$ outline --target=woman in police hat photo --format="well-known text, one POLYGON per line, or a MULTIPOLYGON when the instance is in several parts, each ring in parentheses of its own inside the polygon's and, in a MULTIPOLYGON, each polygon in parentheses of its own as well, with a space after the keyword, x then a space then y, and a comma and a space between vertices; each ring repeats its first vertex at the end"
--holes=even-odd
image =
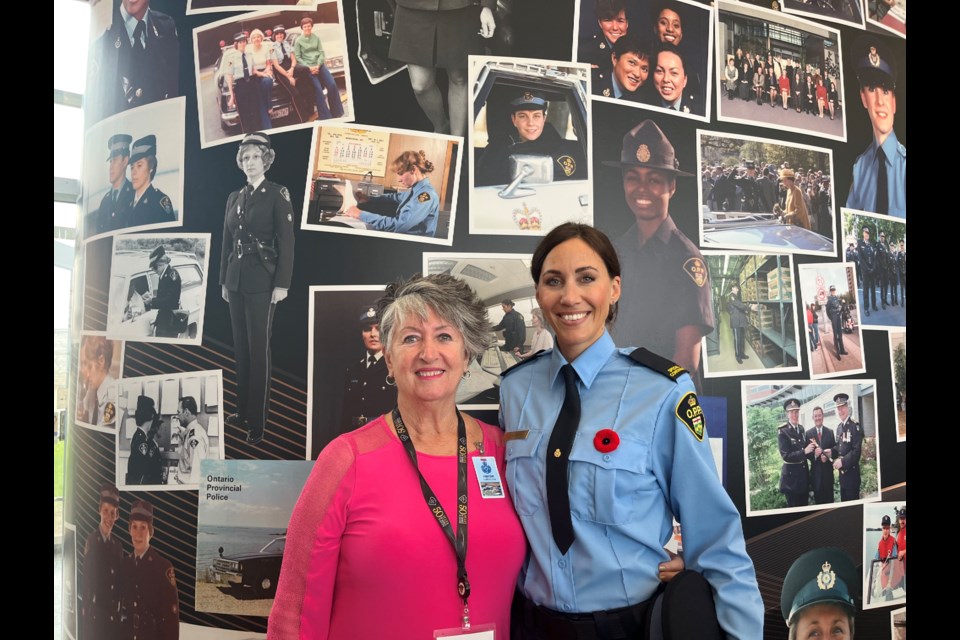
POLYGON ((247 443, 256 444, 263 438, 269 407, 271 368, 270 342, 276 305, 287 297, 292 275, 294 243, 293 210, 288 189, 264 178, 276 156, 267 133, 257 132, 245 136, 239 146, 236 163, 246 176, 247 184, 227 197, 220 270, 221 296, 229 304, 236 363, 237 389, 236 412, 226 419, 226 425, 247 430, 247 443))
POLYGON ((790 640, 817 637, 828 637, 835 640, 852 640, 854 636, 854 621, 860 589, 859 576, 852 560, 843 550, 836 548, 820 548, 809 551, 798 558, 789 569, 785 578, 781 594, 781 612, 788 627, 790 640))

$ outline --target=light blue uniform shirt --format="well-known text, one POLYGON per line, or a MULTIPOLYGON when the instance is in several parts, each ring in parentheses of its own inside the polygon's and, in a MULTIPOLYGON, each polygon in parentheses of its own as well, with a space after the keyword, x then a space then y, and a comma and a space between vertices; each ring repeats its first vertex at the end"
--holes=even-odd
POLYGON ((393 193, 371 198, 368 202, 372 204, 387 202, 397 205, 397 214, 394 218, 363 210, 366 205, 362 202, 357 205, 361 210, 359 219, 375 230, 386 231, 431 237, 435 235, 440 209, 439 198, 429 179, 425 177, 419 181, 408 191, 393 193))
POLYGON ((874 212, 876 200, 877 178, 877 148, 882 146, 886 157, 888 198, 888 215, 906 218, 906 147, 898 142, 895 134, 892 130, 882 145, 878 144, 875 138, 871 144, 856 160, 853 167, 853 180, 846 204, 848 208, 874 212))
POLYGON ((568 467, 571 512, 576 539, 566 555, 561 555, 553 539, 547 505, 545 463, 549 438, 564 399, 564 382, 559 370, 567 361, 556 349, 507 373, 501 382, 501 421, 507 432, 527 430, 527 437, 506 442, 507 481, 531 548, 518 580, 519 586, 531 601, 559 612, 589 612, 626 607, 650 599, 659 585, 658 565, 669 558, 663 547, 671 538, 673 516, 682 524, 685 568, 700 572, 714 589, 720 626, 734 638, 761 639, 764 611, 751 559, 747 555, 738 511, 720 483, 706 434, 701 442, 677 416, 678 404, 695 388, 687 373, 673 380, 628 358, 631 349, 617 349, 607 332, 571 363, 579 376, 581 416, 568 467), (620 437, 620 446, 606 454, 593 445, 596 432, 612 428, 620 437))

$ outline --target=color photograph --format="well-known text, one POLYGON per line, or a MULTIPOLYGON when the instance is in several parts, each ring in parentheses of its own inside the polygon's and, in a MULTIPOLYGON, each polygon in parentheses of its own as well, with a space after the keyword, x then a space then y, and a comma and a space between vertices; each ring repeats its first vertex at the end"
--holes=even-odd
POLYGON ((843 208, 841 212, 841 233, 846 239, 846 248, 843 253, 844 261, 857 266, 857 299, 861 307, 864 325, 872 329, 904 329, 906 325, 906 270, 907 262, 906 239, 906 221, 900 218, 885 216, 843 208))
POLYGON ((742 382, 744 457, 747 493, 746 500, 748 516, 816 510, 846 503, 864 503, 879 500, 880 470, 877 432, 876 389, 874 381, 862 380, 833 384, 816 382, 771 380, 760 382, 742 382))
POLYGON ((799 264, 798 271, 800 298, 805 307, 804 318, 809 339, 804 341, 812 379, 828 378, 865 372, 860 307, 856 293, 856 275, 854 266, 840 263, 799 264))
POLYGON ((200 134, 202 148, 239 140, 243 134, 259 131, 279 132, 310 127, 314 121, 348 121, 353 119, 352 96, 342 9, 338 1, 319 3, 315 12, 305 13, 301 10, 265 11, 244 14, 211 23, 193 30, 200 134))
POLYGON ((907 34, 906 27, 907 12, 906 8, 907 0, 864 0, 866 4, 866 19, 869 24, 879 27, 902 38, 906 39, 907 34))
POLYGON ((862 0, 781 0, 783 12, 860 28, 864 29, 864 16, 862 6, 862 0))
POLYGON ((863 505, 863 607, 867 609, 905 604, 907 596, 906 591, 906 502, 880 502, 863 505))
POLYGON ((271 0, 267 1, 245 0, 187 0, 186 15, 219 12, 228 12, 251 11, 277 9, 285 7, 296 7, 304 9, 316 8, 319 0, 271 0))
POLYGON ((896 415, 897 433, 897 442, 905 442, 907 437, 907 389, 906 346, 906 330, 890 330, 889 334, 891 361, 891 368, 893 379, 894 399, 894 407, 896 415))
POLYGON ((797 17, 751 6, 721 0, 717 4, 716 56, 715 60, 718 89, 718 120, 801 133, 845 142, 847 137, 840 32, 826 25, 797 17), (730 58, 734 67, 742 69, 744 60, 748 63, 747 74, 751 74, 750 90, 743 95, 730 96, 725 84, 726 80, 722 67, 730 66, 730 58))
POLYGON ((542 236, 562 222, 592 223, 590 138, 589 65, 550 61, 470 56, 470 84, 473 88, 473 117, 468 146, 472 155, 470 175, 470 234, 542 236))
POLYGON ((451 245, 455 224, 463 139, 452 136, 378 127, 319 126, 314 131, 311 155, 312 163, 307 178, 301 228, 307 230, 451 245))
POLYGON ((111 433, 115 432, 117 413, 117 381, 122 374, 123 349, 124 343, 119 340, 111 340, 101 333, 91 332, 83 332, 80 339, 79 354, 79 374, 77 378, 76 411, 75 420, 78 425, 111 433))

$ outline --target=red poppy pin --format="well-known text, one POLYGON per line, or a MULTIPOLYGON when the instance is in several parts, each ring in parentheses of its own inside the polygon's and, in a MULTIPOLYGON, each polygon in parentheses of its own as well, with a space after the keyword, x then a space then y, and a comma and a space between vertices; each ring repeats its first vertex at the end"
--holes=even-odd
POLYGON ((609 453, 617 449, 620 443, 620 439, 617 433, 610 429, 600 429, 595 435, 593 441, 595 448, 602 453, 609 453))

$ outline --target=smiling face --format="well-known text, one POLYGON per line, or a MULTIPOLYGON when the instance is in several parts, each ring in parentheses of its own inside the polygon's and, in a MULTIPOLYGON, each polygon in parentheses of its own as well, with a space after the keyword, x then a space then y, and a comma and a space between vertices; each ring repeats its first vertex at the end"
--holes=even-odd
POLYGON ((626 91, 633 93, 642 86, 646 81, 649 75, 649 59, 645 56, 641 57, 637 54, 633 52, 626 52, 618 58, 615 54, 612 55, 613 67, 613 72, 619 86, 626 91))
POLYGON ((682 26, 680 17, 675 11, 665 8, 659 13, 655 27, 655 34, 660 42, 679 45, 682 39, 682 26))
POLYGON ((654 76, 654 84, 662 99, 666 102, 671 103, 675 102, 680 98, 687 83, 687 79, 682 60, 677 54, 671 51, 661 51, 658 56, 654 76))
POLYGON ((396 379, 399 403, 454 402, 458 384, 469 365, 463 336, 453 324, 440 317, 433 309, 429 309, 427 318, 423 320, 415 315, 404 318, 391 332, 390 343, 384 354, 389 372, 396 379))
POLYGON ((802 610, 794 624, 797 631, 794 637, 798 639, 825 638, 832 640, 845 640, 851 638, 850 623, 849 615, 841 608, 832 604, 825 603, 810 606, 802 610))
POLYGON ((136 555, 141 556, 149 549, 151 537, 150 526, 146 521, 140 520, 131 520, 129 524, 129 530, 132 544, 136 555))
POLYGON ((607 41, 613 44, 622 36, 627 34, 629 24, 625 16, 625 11, 621 10, 615 17, 598 20, 599 25, 602 32, 607 41))
POLYGON ((117 506, 106 502, 102 502, 99 509, 100 521, 99 527, 104 536, 109 536, 118 518, 118 510, 117 506))
POLYGON ((822 409, 817 408, 813 412, 813 416, 814 422, 816 427, 822 427, 823 421, 823 417, 824 417, 822 409))
POLYGON ((790 424, 795 425, 799 423, 799 408, 790 408, 786 412, 787 419, 790 424))
POLYGON ((537 140, 542 133, 545 123, 545 112, 541 109, 533 110, 521 110, 514 112, 511 116, 512 124, 516 129, 521 140, 525 142, 537 140))
POLYGON ((847 420, 850 414, 849 404, 838 404, 836 408, 838 416, 842 422, 847 420))
POLYGON ((873 128, 874 137, 879 143, 883 142, 893 129, 894 118, 896 111, 896 99, 895 94, 892 90, 878 86, 861 88, 860 93, 863 105, 867 111, 873 128))
POLYGON ((365 326, 362 330, 362 338, 365 349, 372 354, 376 354, 382 350, 382 344, 380 340, 379 324, 371 324, 373 325, 365 326))
POLYGON ((611 278, 600 255, 581 238, 573 238, 558 245, 546 256, 539 280, 536 284, 536 298, 547 321, 555 331, 558 348, 568 361, 572 361, 603 335, 611 307, 621 296, 620 276, 611 278))
POLYGON ((663 221, 669 213, 669 203, 676 190, 676 178, 661 170, 638 167, 633 167, 623 171, 623 186, 625 199, 638 222, 663 221))

